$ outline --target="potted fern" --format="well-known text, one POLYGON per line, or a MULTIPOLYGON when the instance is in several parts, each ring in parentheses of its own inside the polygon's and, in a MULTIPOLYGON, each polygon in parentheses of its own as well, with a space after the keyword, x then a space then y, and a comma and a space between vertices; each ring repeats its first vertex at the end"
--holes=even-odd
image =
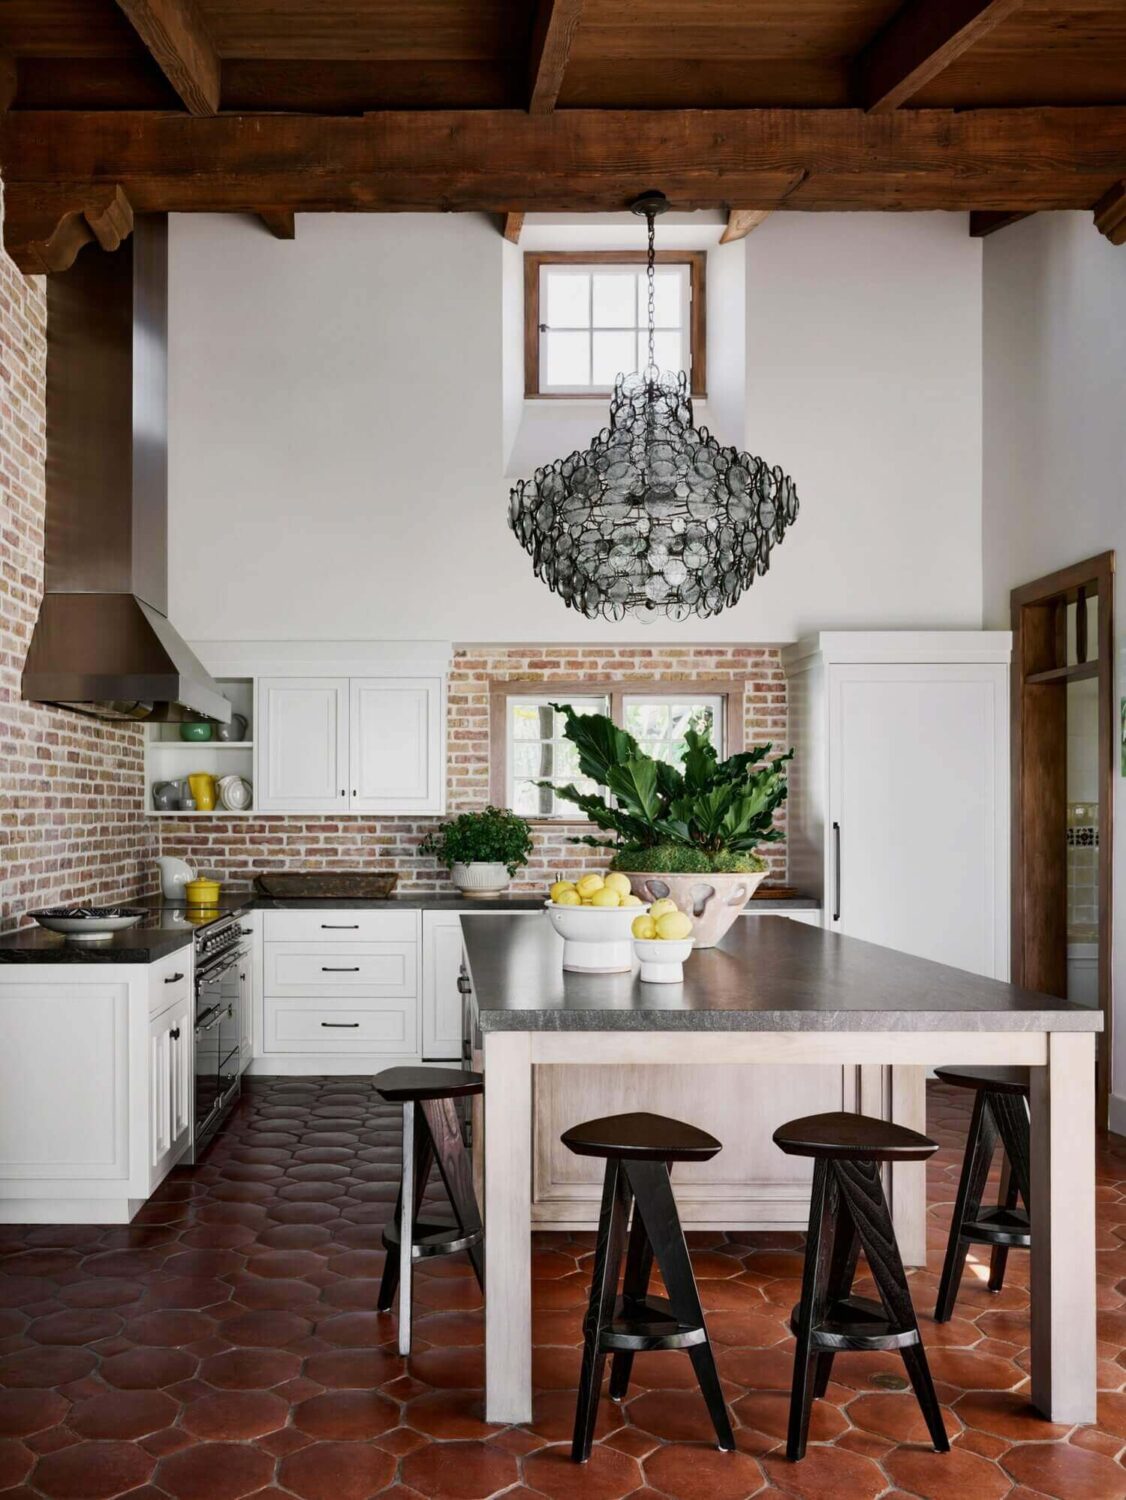
POLYGON ((634 892, 647 902, 670 896, 680 909, 694 913, 696 946, 711 947, 726 933, 768 871, 756 848, 782 838, 773 817, 788 795, 785 764, 793 758, 793 749, 773 757, 770 742, 721 761, 707 734, 690 729, 685 736, 686 748, 680 768, 646 755, 635 739, 605 715, 577 714, 567 703, 553 706, 565 719, 564 735, 577 748, 580 774, 607 790, 608 796, 580 792, 573 784, 558 790, 559 795, 575 805, 595 826, 613 837, 575 836, 571 841, 614 850, 611 868, 628 875, 634 892))
POLYGON ((480 898, 493 897, 504 892, 518 868, 526 864, 533 847, 529 825, 511 810, 490 806, 479 812, 467 812, 441 825, 424 839, 419 847, 419 853, 432 855, 448 868, 454 885, 466 896, 480 898))

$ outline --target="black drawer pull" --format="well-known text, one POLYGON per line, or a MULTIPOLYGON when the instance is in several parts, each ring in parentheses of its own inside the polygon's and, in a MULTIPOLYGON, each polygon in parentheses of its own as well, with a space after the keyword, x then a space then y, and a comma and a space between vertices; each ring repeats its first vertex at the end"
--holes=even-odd
POLYGON ((360 1023, 337 1023, 321 1022, 321 1027, 329 1029, 357 1029, 360 1023))
POLYGON ((472 986, 468 976, 462 975, 458 977, 457 986, 458 990, 463 996, 472 992, 472 986))
POLYGON ((169 1035, 171 1041, 178 1041, 181 1035, 180 1028, 176 1027, 170 1031, 169 1035))
POLYGON ((360 972, 360 966, 322 966, 322 972, 329 973, 342 972, 360 972))
POLYGON ((180 982, 185 978, 185 974, 181 972, 177 972, 171 975, 165 976, 164 981, 167 984, 171 984, 180 982))
POLYGON ((359 924, 331 924, 321 923, 322 930, 359 930, 359 924))

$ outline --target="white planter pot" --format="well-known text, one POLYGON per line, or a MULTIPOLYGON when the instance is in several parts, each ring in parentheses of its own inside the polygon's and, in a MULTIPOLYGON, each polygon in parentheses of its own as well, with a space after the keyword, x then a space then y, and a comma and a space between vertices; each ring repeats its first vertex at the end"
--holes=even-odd
POLYGON ((696 948, 708 948, 718 943, 731 927, 765 876, 766 872, 749 874, 729 874, 687 875, 667 873, 630 873, 629 878, 634 893, 647 903, 666 898, 672 899, 679 909, 692 917, 694 924, 693 934, 696 948))
POLYGON ((511 879, 506 864, 476 861, 466 864, 456 863, 451 867, 450 874, 452 882, 463 895, 470 898, 482 898, 495 897, 507 890, 511 879))

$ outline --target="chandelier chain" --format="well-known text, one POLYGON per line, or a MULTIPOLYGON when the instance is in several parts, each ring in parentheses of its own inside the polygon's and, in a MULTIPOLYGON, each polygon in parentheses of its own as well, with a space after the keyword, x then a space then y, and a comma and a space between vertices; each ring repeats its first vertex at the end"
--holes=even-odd
POLYGON ((656 368, 655 351, 655 213, 651 210, 646 214, 648 234, 647 255, 647 307, 648 329, 648 370, 652 372, 656 368))

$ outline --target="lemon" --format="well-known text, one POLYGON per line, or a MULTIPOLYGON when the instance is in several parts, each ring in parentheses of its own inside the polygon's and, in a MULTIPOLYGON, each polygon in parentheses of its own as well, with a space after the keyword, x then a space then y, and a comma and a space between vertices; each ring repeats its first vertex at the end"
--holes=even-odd
POLYGON ((675 902, 669 898, 662 898, 653 903, 650 908, 650 915, 656 919, 664 914, 669 913, 676 912, 678 909, 675 902))
POLYGON ((640 898, 632 893, 621 896, 621 905, 624 907, 639 907, 645 905, 640 898))
POLYGON ((586 907, 592 906, 593 902, 591 897, 580 898, 580 905, 586 907))
POLYGON ((604 886, 594 892, 591 898, 591 905, 595 907, 617 907, 621 904, 618 892, 608 887, 604 886))
POLYGON ((634 938, 645 940, 653 940, 656 936, 656 924, 650 914, 644 913, 633 919, 631 926, 631 932, 634 938))
POLYGON ((686 939, 692 935, 693 926, 692 921, 686 914, 674 909, 659 916, 656 920, 656 934, 659 939, 672 941, 686 939))
POLYGON ((630 882, 627 876, 618 872, 610 872, 604 877, 604 887, 614 891, 621 897, 628 895, 631 889, 630 882))
POLYGON ((561 897, 564 892, 574 892, 576 888, 573 882, 565 880, 558 880, 550 887, 550 897, 553 902, 559 902, 561 897))
POLYGON ((561 906, 577 906, 581 904, 581 899, 574 887, 559 890, 557 894, 553 893, 552 897, 554 904, 561 906))
POLYGON ((585 899, 591 897, 604 886, 604 880, 602 876, 594 871, 582 876, 576 884, 576 888, 581 898, 585 899))

